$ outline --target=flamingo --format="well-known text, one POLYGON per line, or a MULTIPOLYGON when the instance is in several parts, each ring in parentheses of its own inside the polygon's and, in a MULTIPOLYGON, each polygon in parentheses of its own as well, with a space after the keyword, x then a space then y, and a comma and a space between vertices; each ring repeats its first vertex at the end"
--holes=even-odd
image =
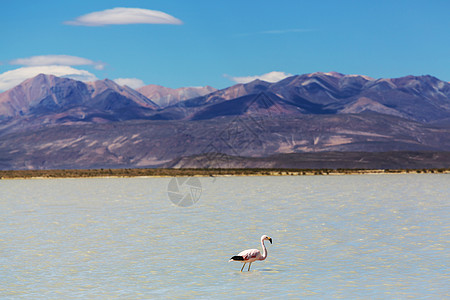
POLYGON ((261 235, 261 243, 263 251, 262 255, 261 252, 257 249, 248 249, 241 252, 237 255, 232 257, 229 261, 237 261, 244 262, 243 267, 242 265, 241 272, 248 261, 249 263, 248 271, 249 271, 252 263, 253 262, 257 260, 265 260, 267 257, 267 250, 265 246, 264 241, 267 240, 272 244, 272 238, 268 237, 267 235, 263 235, 262 237, 261 235))

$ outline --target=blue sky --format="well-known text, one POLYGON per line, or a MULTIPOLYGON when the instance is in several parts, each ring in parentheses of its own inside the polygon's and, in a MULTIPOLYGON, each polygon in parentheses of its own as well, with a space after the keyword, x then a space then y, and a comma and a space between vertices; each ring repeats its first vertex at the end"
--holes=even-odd
POLYGON ((341 73, 366 75, 376 78, 429 74, 450 82, 450 0, 416 1, 368 1, 238 0, 219 1, 187 0, 95 0, 62 1, 58 0, 16 0, 0 2, 0 90, 39 70, 66 73, 82 80, 103 79, 122 79, 131 85, 156 84, 171 87, 210 85, 219 89, 259 77, 272 81, 290 74, 336 71, 341 73), (108 25, 112 21, 104 18, 105 11, 118 7, 139 8, 146 13, 150 10, 150 22, 124 18, 121 25, 108 25), (81 16, 98 23, 83 24, 81 16), (154 24, 162 21, 170 24, 154 24))

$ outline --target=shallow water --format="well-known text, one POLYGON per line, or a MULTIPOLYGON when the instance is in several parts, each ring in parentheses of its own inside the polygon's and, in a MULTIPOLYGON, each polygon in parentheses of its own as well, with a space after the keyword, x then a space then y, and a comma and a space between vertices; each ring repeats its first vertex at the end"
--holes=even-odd
POLYGON ((168 199, 167 189, 170 178, 122 178, 18 180, 0 180, 0 298, 60 299, 83 298, 87 299, 216 298, 374 298, 427 298, 434 299, 450 297, 450 244, 450 176, 433 174, 384 175, 369 175, 199 178, 203 189, 199 201, 191 207, 178 207, 168 199), (253 262, 251 272, 239 272, 241 263, 227 261, 230 257, 247 248, 260 248, 259 239, 262 234, 270 235, 275 243, 267 245, 268 257, 264 262, 253 262))

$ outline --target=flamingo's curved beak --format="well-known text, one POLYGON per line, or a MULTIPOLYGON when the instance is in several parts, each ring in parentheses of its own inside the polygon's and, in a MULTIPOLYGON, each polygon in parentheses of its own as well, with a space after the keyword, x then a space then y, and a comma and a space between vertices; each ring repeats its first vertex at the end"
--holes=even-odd
POLYGON ((272 238, 268 237, 268 239, 272 245, 272 238))

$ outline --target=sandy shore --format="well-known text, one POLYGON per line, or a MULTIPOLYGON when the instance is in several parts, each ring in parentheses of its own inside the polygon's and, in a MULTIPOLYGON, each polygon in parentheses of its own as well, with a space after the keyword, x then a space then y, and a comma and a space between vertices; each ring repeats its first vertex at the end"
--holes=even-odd
POLYGON ((12 170, 0 171, 0 179, 26 179, 65 178, 85 178, 102 177, 106 178, 141 177, 164 177, 187 176, 260 176, 300 176, 323 175, 371 174, 407 174, 430 173, 450 174, 450 169, 412 169, 392 170, 384 169, 371 170, 339 169, 335 170, 329 169, 96 169, 74 170, 70 169, 68 170, 12 170))

